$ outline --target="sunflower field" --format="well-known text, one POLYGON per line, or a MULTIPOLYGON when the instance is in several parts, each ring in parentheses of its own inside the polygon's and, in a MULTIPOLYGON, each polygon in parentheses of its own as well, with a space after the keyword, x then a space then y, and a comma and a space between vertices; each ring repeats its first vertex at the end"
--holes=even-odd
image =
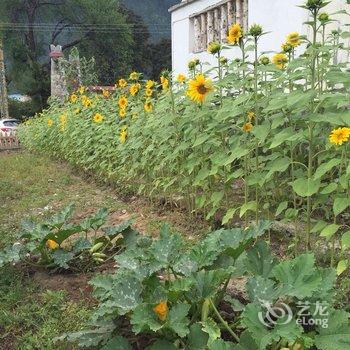
POLYGON ((142 80, 142 73, 132 72, 127 80, 122 78, 117 82, 115 91, 92 95, 84 86, 71 93, 65 104, 53 101, 49 108, 21 128, 20 135, 25 146, 29 149, 46 153, 65 160, 74 165, 151 198, 165 197, 170 202, 176 200, 192 214, 201 215, 208 220, 219 220, 222 225, 229 225, 234 220, 242 219, 245 225, 262 219, 279 220, 292 225, 294 234, 289 246, 296 251, 317 249, 318 245, 330 247, 330 265, 337 266, 338 274, 342 274, 350 264, 347 253, 350 243, 349 210, 350 196, 350 82, 349 63, 337 63, 337 56, 341 51, 349 52, 346 42, 350 35, 346 28, 326 34, 332 18, 321 10, 327 4, 317 0, 308 0, 304 7, 310 14, 309 26, 312 34, 309 39, 294 32, 289 34, 279 51, 271 57, 259 54, 259 39, 265 34, 261 26, 254 24, 245 33, 238 23, 230 28, 226 44, 211 42, 207 50, 217 58, 217 66, 204 71, 205 65, 197 59, 190 60, 188 75, 180 74, 175 78, 166 71, 160 78, 160 82, 142 80), (240 47, 241 55, 230 62, 223 54, 233 46, 240 47), (296 55, 297 50, 303 53, 296 55))

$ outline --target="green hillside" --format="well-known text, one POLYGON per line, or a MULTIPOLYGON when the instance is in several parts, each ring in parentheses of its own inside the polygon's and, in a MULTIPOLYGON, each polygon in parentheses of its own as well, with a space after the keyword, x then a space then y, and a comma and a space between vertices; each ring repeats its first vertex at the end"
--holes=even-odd
POLYGON ((139 15, 143 18, 149 29, 152 38, 156 41, 160 39, 165 37, 169 39, 171 35, 170 16, 168 9, 175 4, 180 2, 180 0, 122 0, 122 2, 125 6, 139 15))

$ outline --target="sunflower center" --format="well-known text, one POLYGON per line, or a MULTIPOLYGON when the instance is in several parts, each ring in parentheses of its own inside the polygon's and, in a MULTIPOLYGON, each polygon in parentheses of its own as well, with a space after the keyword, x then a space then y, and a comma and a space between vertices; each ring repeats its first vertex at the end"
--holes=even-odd
POLYGON ((208 92, 208 88, 203 84, 199 84, 201 85, 198 85, 197 90, 199 94, 204 95, 208 92))

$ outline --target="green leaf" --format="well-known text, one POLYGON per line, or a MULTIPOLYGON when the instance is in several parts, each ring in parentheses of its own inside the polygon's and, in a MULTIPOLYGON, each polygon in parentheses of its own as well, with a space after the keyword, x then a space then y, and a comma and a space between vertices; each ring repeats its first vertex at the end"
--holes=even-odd
POLYGON ((338 262, 337 267, 337 274, 338 276, 342 274, 348 267, 349 265, 349 261, 347 260, 342 260, 338 262))
POLYGON ((74 258, 74 253, 66 251, 63 249, 58 249, 54 251, 53 250, 52 256, 54 263, 58 266, 65 269, 68 269, 69 267, 68 263, 74 258))
POLYGON ((252 134, 261 142, 263 142, 265 141, 270 130, 270 124, 268 123, 263 123, 263 124, 255 126, 252 130, 252 134))
POLYGON ((307 178, 300 178, 296 180, 295 180, 292 185, 294 190, 299 196, 304 197, 309 197, 317 193, 321 185, 320 180, 315 180, 307 178))
POLYGON ((143 303, 137 306, 131 316, 130 321, 132 325, 132 330, 137 334, 146 331, 150 330, 156 332, 164 327, 164 323, 161 323, 153 310, 153 305, 143 303))
POLYGON ((263 310, 262 307, 255 304, 248 304, 245 309, 242 315, 242 322, 247 328, 247 329, 256 343, 258 348, 252 348, 255 350, 266 350, 267 346, 274 342, 278 342, 282 338, 287 341, 292 343, 302 336, 302 328, 296 324, 295 320, 291 320, 290 322, 287 322, 287 315, 277 320, 272 329, 268 329, 259 319, 259 314, 262 315, 266 314, 266 310, 263 310))
POLYGON ((333 211, 335 216, 337 216, 341 213, 349 206, 350 206, 350 197, 336 197, 333 204, 333 211))
POLYGON ((228 223, 233 217, 238 208, 231 208, 229 209, 228 209, 225 215, 222 220, 222 225, 224 225, 228 223))
POLYGON ((182 338, 189 334, 189 330, 188 326, 190 321, 187 317, 187 315, 191 306, 188 304, 177 304, 170 308, 170 310, 168 316, 166 325, 176 333, 182 338))
POLYGON ((239 344, 234 347, 234 350, 249 350, 258 349, 258 347, 256 343, 252 337, 249 331, 246 330, 241 334, 239 344))
POLYGON ((284 261, 275 266, 271 274, 282 284, 281 294, 292 296, 302 299, 304 298, 311 297, 313 293, 318 287, 321 281, 321 277, 315 267, 315 258, 313 254, 303 254, 298 256, 294 259, 289 261, 284 261))
POLYGON ((214 206, 217 206, 224 196, 224 192, 220 191, 222 192, 214 192, 211 197, 211 201, 214 206))
POLYGON ((273 269, 277 264, 277 260, 272 257, 269 247, 265 241, 259 241, 256 245, 247 252, 247 259, 246 264, 249 271, 256 275, 264 277, 269 277, 273 269))
POLYGON ((340 310, 335 310, 330 313, 328 320, 328 327, 326 328, 318 327, 318 333, 315 337, 315 344, 319 350, 344 350, 350 348, 350 332, 349 315, 346 311, 340 310))
POLYGON ((208 318, 203 322, 202 323, 202 330, 209 335, 209 342, 211 342, 221 337, 221 333, 220 329, 214 320, 210 318, 208 318))
POLYGON ((255 211, 256 209, 256 203, 255 201, 251 201, 247 203, 242 205, 240 209, 240 215, 239 213, 240 218, 248 211, 255 211))
POLYGON ((177 350, 177 347, 172 343, 166 340, 157 340, 157 341, 153 343, 150 347, 147 348, 147 350, 177 350))
POLYGON ((104 345, 101 349, 102 350, 132 350, 132 346, 129 343, 124 337, 120 336, 115 336, 104 345))
POLYGON ((266 170, 267 168, 269 171, 266 176, 266 178, 269 178, 273 173, 278 172, 283 172, 287 170, 290 164, 290 159, 285 157, 283 158, 278 158, 273 161, 269 162, 266 166, 266 170))
POLYGON ((234 348, 234 343, 225 341, 221 339, 218 339, 214 341, 208 346, 208 350, 233 350, 234 348))
POLYGON ((335 224, 331 224, 329 225, 328 225, 324 228, 322 230, 320 234, 321 237, 327 237, 325 238, 329 239, 337 232, 340 227, 340 225, 335 224))
POLYGON ((277 299, 280 293, 273 280, 259 276, 254 276, 248 280, 246 287, 250 302, 258 302, 261 300, 272 302, 277 299))
POLYGON ((270 149, 274 148, 289 140, 289 138, 293 137, 295 134, 295 130, 294 132, 293 128, 289 127, 280 132, 281 133, 276 134, 272 140, 271 145, 269 146, 269 150, 270 149))
POLYGON ((282 202, 281 202, 278 207, 275 214, 276 217, 282 213, 288 206, 288 202, 286 201, 282 202))
POLYGON ((207 333, 203 332, 201 324, 197 323, 194 324, 190 326, 190 332, 187 338, 187 344, 185 350, 206 350, 207 348, 207 344, 209 337, 207 333))
POLYGON ((348 248, 350 248, 350 230, 346 232, 345 232, 342 237, 342 249, 344 250, 348 248))
POLYGON ((338 185, 335 183, 331 183, 329 184, 323 188, 320 192, 322 194, 328 194, 333 192, 337 189, 338 185))
POLYGON ((341 163, 341 159, 337 158, 334 158, 329 161, 320 165, 317 169, 314 175, 314 179, 319 179, 325 174, 332 169, 337 166, 341 163))

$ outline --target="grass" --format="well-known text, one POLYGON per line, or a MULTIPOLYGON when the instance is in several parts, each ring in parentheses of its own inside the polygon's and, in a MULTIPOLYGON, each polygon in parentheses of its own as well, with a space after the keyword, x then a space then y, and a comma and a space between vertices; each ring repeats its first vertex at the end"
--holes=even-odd
MULTIPOLYGON (((185 219, 181 212, 170 212, 164 208, 157 208, 143 200, 135 198, 121 200, 117 192, 106 186, 82 179, 76 171, 68 166, 51 160, 45 157, 24 152, 0 154, 0 249, 16 240, 16 233, 20 227, 21 220, 28 218, 39 219, 48 216, 72 202, 76 205, 76 217, 80 219, 96 211, 102 207, 107 207, 111 213, 110 217, 117 222, 125 220, 126 216, 137 215, 136 226, 141 232, 158 233, 162 222, 168 221, 180 232, 191 234, 191 238, 197 239, 192 233, 196 232, 197 238, 208 228, 202 223, 185 219)), ((75 281, 64 284, 60 280, 46 274, 44 279, 34 278, 39 274, 22 267, 8 267, 0 270, 0 350, 27 350, 76 349, 69 344, 54 344, 53 339, 65 332, 77 331, 85 327, 89 318, 91 301, 90 296, 86 294, 86 289, 79 290, 76 298, 72 297, 72 290, 64 290, 76 285, 75 281)), ((89 276, 77 276, 85 278, 84 287, 89 276)))

